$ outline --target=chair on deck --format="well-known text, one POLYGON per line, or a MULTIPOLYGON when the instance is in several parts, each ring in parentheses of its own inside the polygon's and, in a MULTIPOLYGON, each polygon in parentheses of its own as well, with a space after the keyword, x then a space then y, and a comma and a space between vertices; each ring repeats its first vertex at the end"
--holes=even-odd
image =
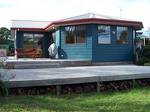
POLYGON ((19 57, 30 57, 31 59, 31 56, 34 60, 36 57, 36 49, 34 48, 22 49, 24 48, 17 48, 16 51, 17 60, 19 57))

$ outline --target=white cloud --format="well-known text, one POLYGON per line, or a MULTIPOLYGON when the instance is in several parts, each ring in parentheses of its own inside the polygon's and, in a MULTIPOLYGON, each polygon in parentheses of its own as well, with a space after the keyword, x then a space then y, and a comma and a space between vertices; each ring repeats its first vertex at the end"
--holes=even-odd
POLYGON ((150 18, 148 15, 148 11, 150 11, 150 1, 148 0, 99 0, 0 0, 0 12, 1 16, 0 21, 0 27, 3 26, 10 27, 10 20, 15 19, 20 19, 25 20, 23 19, 36 20, 56 20, 65 18, 82 14, 90 12, 107 15, 114 16, 120 16, 120 8, 122 8, 122 14, 123 18, 128 18, 130 19, 143 21, 145 27, 149 27, 150 25, 150 18))

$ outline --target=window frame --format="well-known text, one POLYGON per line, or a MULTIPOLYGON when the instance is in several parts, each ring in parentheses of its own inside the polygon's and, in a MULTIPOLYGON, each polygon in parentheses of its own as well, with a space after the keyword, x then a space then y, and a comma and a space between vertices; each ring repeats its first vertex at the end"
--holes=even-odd
POLYGON ((35 48, 35 44, 37 44, 35 41, 35 38, 40 38, 38 39, 44 38, 44 34, 40 33, 23 33, 23 49, 25 45, 24 46, 25 42, 24 44, 25 40, 25 38, 29 38, 30 36, 30 40, 32 37, 32 41, 34 44, 32 44, 32 47, 35 48))
POLYGON ((126 26, 117 26, 116 29, 116 41, 117 45, 127 45, 129 42, 129 30, 127 29, 130 29, 126 26), (127 38, 125 43, 120 43, 118 42, 118 38, 120 38, 120 36, 123 31, 127 31, 127 38), (126 30, 122 30, 122 31, 118 37, 118 28, 123 28, 121 29, 125 28, 124 29, 126 28, 126 30))
POLYGON ((112 44, 111 33, 111 26, 109 25, 103 25, 99 24, 101 25, 97 25, 97 43, 100 45, 108 45, 112 44), (110 39, 109 43, 99 43, 99 37, 100 39, 99 34, 99 28, 98 30, 99 26, 108 27, 109 27, 109 39, 110 39))
MULTIPOLYGON (((67 42, 66 29, 64 29, 65 31, 64 30, 65 35, 64 39, 65 37, 64 42, 65 44, 70 45, 83 44, 87 44, 87 26, 86 25, 71 25, 69 26, 65 26, 65 28, 70 27, 74 27, 74 31, 72 32, 74 36, 72 37, 74 37, 74 41, 76 42, 72 43, 69 43, 67 42), (81 36, 79 36, 77 35, 77 31, 79 31, 79 30, 75 30, 78 28, 76 27, 82 27, 83 26, 85 28, 84 32, 85 31, 84 35, 85 33, 84 39, 85 37, 85 42, 77 42, 77 38, 81 36)), ((84 30, 80 30, 81 31, 82 31, 84 30)), ((80 33, 81 33, 82 32, 80 32, 80 33)))

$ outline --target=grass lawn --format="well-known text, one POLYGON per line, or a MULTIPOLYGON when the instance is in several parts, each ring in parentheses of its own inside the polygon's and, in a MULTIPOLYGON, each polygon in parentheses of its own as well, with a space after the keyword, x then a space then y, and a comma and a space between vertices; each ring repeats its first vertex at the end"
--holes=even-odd
POLYGON ((59 96, 59 97, 51 95, 31 96, 10 96, 6 98, 0 98, 0 112, 52 112, 73 111, 86 112, 84 111, 94 112, 98 112, 96 111, 103 112, 149 112, 150 110, 150 88, 138 88, 123 92, 113 92, 93 93, 87 93, 72 95, 67 95, 59 96))

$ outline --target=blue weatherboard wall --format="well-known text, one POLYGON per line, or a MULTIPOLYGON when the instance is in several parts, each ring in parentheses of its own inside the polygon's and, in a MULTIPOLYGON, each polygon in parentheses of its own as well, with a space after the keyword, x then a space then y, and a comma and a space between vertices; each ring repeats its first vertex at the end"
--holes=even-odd
POLYGON ((92 49, 93 49, 92 52, 92 61, 95 62, 110 62, 108 61, 112 62, 117 61, 115 62, 120 61, 133 61, 133 43, 132 28, 130 27, 128 27, 128 44, 117 44, 117 38, 116 34, 117 35, 116 26, 111 26, 111 40, 111 44, 98 44, 98 40, 96 30, 97 32, 97 25, 95 25, 95 29, 92 31, 94 31, 92 49), (113 35, 112 31, 115 31, 116 33, 114 34, 113 35))
MULTIPOLYGON (((128 44, 117 44, 117 37, 116 35, 117 33, 116 28, 118 27, 114 26, 111 26, 111 44, 98 44, 97 29, 97 25, 95 24, 88 24, 87 26, 86 24, 87 32, 87 43, 73 44, 66 44, 65 41, 65 37, 64 28, 66 27, 59 27, 56 31, 56 44, 58 47, 58 53, 57 58, 68 59, 82 59, 91 60, 94 62, 108 62, 127 61, 133 61, 133 38, 133 30, 135 30, 131 27, 128 27, 128 44), (112 34, 112 31, 116 32, 115 34, 112 34)), ((48 48, 52 41, 52 37, 51 32, 46 32, 48 33, 44 33, 43 43, 43 47, 44 51, 43 52, 45 57, 48 57, 48 48)), ((25 32, 18 31, 17 34, 16 40, 16 44, 17 48, 23 48, 23 33, 25 32)), ((41 33, 39 32, 27 32, 30 33, 41 33)))
POLYGON ((57 32, 57 43, 59 46, 59 58, 70 59, 88 59, 93 61, 94 62, 106 62, 129 61, 133 61, 133 38, 132 34, 133 30, 132 27, 128 27, 128 44, 117 44, 117 35, 116 26, 111 26, 111 44, 98 44, 97 29, 97 25, 95 24, 88 24, 87 27, 87 43, 85 44, 66 44, 65 42, 65 38, 64 27, 60 27, 59 30, 59 32, 57 32), (112 34, 112 31, 116 32, 115 34, 112 34))
POLYGON ((60 58, 69 59, 87 59, 91 60, 92 58, 92 34, 91 29, 92 31, 92 25, 86 25, 87 29, 87 43, 71 44, 66 44, 65 42, 65 38, 64 27, 61 27, 60 30, 60 38, 61 42, 60 40, 59 56, 60 58))

